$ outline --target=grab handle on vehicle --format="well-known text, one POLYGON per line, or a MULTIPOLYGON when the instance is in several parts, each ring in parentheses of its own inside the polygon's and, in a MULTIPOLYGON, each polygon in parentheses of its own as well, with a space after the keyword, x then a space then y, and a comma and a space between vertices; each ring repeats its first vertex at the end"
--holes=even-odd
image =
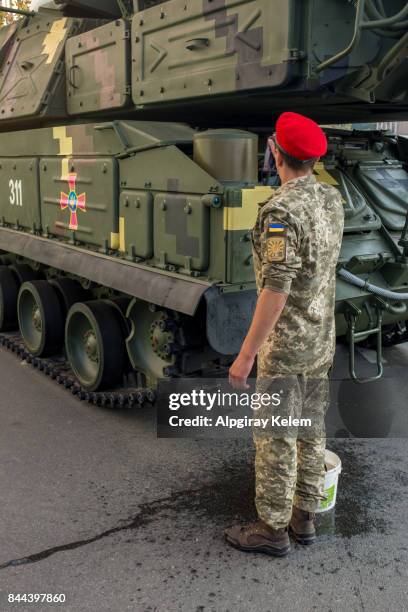
POLYGON ((377 319, 376 326, 360 332, 355 332, 357 320, 362 311, 351 302, 348 302, 345 316, 348 326, 349 354, 349 369, 351 378, 358 384, 363 384, 375 381, 381 378, 383 374, 382 351, 382 324, 383 314, 380 305, 374 305, 377 312, 377 319), (358 377, 355 365, 355 345, 357 341, 372 335, 376 335, 376 355, 377 373, 375 376, 364 379, 358 377))
POLYGON ((75 70, 79 68, 79 66, 77 65, 72 65, 69 70, 69 85, 74 89, 79 89, 79 87, 75 82, 75 70))
POLYGON ((210 42, 211 41, 207 38, 202 37, 204 38, 197 38, 186 41, 186 49, 191 51, 203 49, 209 46, 210 42))

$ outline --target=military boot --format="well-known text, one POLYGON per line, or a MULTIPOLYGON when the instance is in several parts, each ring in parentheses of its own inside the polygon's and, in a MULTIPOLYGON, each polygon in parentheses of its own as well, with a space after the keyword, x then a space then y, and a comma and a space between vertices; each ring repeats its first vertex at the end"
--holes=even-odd
POLYGON ((299 544, 306 545, 312 544, 316 538, 316 533, 314 524, 315 514, 310 512, 305 511, 294 506, 292 512, 292 516, 289 528, 294 538, 299 544))
POLYGON ((255 522, 245 526, 234 526, 225 530, 225 537, 228 543, 240 550, 247 552, 259 552, 278 557, 285 556, 290 550, 290 543, 287 528, 273 529, 261 520, 255 522))

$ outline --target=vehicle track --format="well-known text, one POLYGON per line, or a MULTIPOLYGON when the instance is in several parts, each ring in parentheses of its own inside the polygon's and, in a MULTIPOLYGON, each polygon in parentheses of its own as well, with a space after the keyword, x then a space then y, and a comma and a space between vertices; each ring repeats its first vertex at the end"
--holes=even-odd
POLYGON ((69 364, 63 355, 52 358, 42 358, 34 357, 30 354, 25 346, 20 334, 16 332, 0 333, 0 346, 5 348, 13 353, 23 361, 42 372, 64 388, 68 390, 81 401, 85 401, 91 404, 103 407, 121 407, 119 408, 141 406, 145 404, 153 404, 156 399, 156 394, 154 390, 150 388, 133 387, 131 386, 119 389, 106 391, 92 392, 84 390, 78 382, 70 368, 69 364))

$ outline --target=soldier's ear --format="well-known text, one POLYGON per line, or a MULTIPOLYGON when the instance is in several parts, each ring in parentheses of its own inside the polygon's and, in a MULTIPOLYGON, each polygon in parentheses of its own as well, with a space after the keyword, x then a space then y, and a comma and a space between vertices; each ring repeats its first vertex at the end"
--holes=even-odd
POLYGON ((279 152, 277 148, 273 139, 274 138, 269 138, 268 140, 268 144, 272 154, 274 158, 276 163, 277 163, 277 154, 279 154, 279 152))
POLYGON ((275 157, 276 166, 279 168, 281 168, 284 164, 284 159, 282 155, 279 150, 275 147, 274 157, 275 157))

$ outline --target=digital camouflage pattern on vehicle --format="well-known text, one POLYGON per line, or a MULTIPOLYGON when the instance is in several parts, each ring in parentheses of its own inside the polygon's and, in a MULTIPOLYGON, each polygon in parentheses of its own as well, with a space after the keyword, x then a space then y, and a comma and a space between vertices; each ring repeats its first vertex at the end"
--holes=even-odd
MULTIPOLYGON (((0 275, 0 334, 19 329, 30 354, 37 358, 64 351, 81 387, 91 393, 104 388, 121 387, 131 372, 140 387, 153 386, 164 376, 185 376, 228 364, 239 349, 251 319, 256 297, 251 238, 259 203, 271 197, 277 178, 263 152, 275 118, 282 110, 296 110, 328 123, 408 117, 406 6, 402 0, 390 0, 385 13, 373 0, 204 0, 153 2, 69 0, 46 4, 34 15, 28 15, 0 30, 0 244, 2 250, 0 275)), ((354 342, 376 336, 381 375, 381 340, 395 342, 407 339, 408 231, 406 202, 408 146, 405 139, 385 134, 329 130, 329 152, 315 167, 316 181, 336 186, 342 194, 345 218, 336 301, 337 335, 349 338, 351 374, 354 378, 354 342)))
POLYGON ((45 9, 5 28, 2 37, 2 54, 7 56, 0 77, 0 103, 2 130, 23 118, 38 118, 49 123, 98 113, 105 116, 113 110, 140 118, 175 120, 190 121, 200 125, 269 126, 274 116, 288 107, 305 112, 320 121, 338 122, 402 116, 407 113, 408 95, 404 84, 408 39, 403 20, 406 11, 402 0, 388 2, 390 15, 400 14, 400 20, 390 23, 387 35, 377 25, 379 19, 373 19, 373 0, 245 0, 169 0, 165 2, 134 2, 134 13, 127 2, 76 0, 57 3, 62 11, 45 9))

